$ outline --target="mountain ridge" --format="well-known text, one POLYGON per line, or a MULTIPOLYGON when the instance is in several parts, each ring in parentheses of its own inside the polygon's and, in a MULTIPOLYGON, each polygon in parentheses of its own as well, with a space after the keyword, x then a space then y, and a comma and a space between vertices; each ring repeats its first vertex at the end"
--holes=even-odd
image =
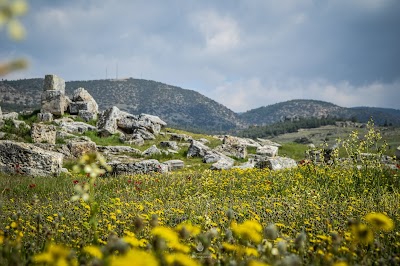
MULTIPOLYGON (((287 119, 296 119, 296 117, 335 117, 347 119, 355 119, 361 122, 367 122, 371 116, 377 124, 387 124, 400 125, 400 110, 387 108, 367 107, 355 107, 351 108, 341 107, 332 103, 318 100, 302 99, 296 99, 260 107, 241 113, 236 113, 220 103, 193 90, 190 90, 156 81, 149 80, 128 78, 129 79, 109 80, 66 81, 66 94, 71 96, 73 91, 79 87, 85 88, 96 100, 101 111, 114 105, 123 110, 135 114, 145 113, 157 115, 171 126, 198 132, 207 132, 212 133, 227 132, 253 125, 267 125, 287 119)), ((43 78, 7 81, 0 81, 0 105, 4 111, 14 111, 26 109, 40 109, 40 98, 43 86, 43 78)))

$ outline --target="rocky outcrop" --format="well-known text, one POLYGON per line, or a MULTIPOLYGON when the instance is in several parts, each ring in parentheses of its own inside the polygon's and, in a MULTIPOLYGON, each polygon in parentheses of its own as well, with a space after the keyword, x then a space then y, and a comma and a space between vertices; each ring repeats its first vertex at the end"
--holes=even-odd
POLYGON ((113 106, 113 107, 106 110, 101 113, 98 120, 97 126, 99 130, 100 135, 105 136, 109 136, 113 134, 120 133, 123 135, 128 135, 128 137, 123 137, 123 139, 129 141, 129 137, 138 134, 143 140, 153 140, 159 134, 162 127, 166 126, 166 123, 156 116, 144 114, 138 115, 140 116, 130 114, 126 112, 120 111, 117 107, 113 106))
POLYGON ((265 145, 267 146, 261 146, 257 148, 256 153, 259 155, 271 157, 274 157, 278 155, 278 150, 279 148, 275 146, 265 145))
POLYGON ((169 133, 170 137, 170 140, 173 141, 191 141, 192 139, 192 137, 188 135, 184 134, 173 133, 169 133))
POLYGON ((55 75, 46 75, 44 81, 43 91, 41 97, 41 113, 51 113, 59 116, 63 115, 67 108, 67 102, 65 94, 65 81, 55 75))
POLYGON ((160 172, 158 173, 168 172, 168 167, 166 164, 162 164, 158 161, 154 159, 148 159, 150 160, 146 160, 135 162, 122 162, 117 160, 112 162, 108 163, 111 167, 112 169, 111 173, 115 175, 140 174, 145 174, 153 172, 160 172))
POLYGON ((140 150, 133 148, 129 146, 97 146, 97 150, 100 152, 108 154, 109 153, 132 153, 139 154, 143 153, 140 150))
POLYGON ((80 137, 82 138, 76 138, 72 139, 67 142, 67 146, 71 152, 71 156, 78 158, 82 156, 83 154, 92 153, 96 152, 97 150, 96 144, 88 138, 84 137, 80 137))
POLYGON ((174 150, 179 150, 179 146, 178 146, 176 141, 164 141, 160 142, 160 147, 174 150))
POLYGON ((192 140, 187 153, 187 158, 196 157, 203 157, 205 156, 207 152, 211 151, 211 148, 195 140, 192 140))
POLYGON ((37 115, 38 121, 43 122, 52 122, 53 120, 53 114, 51 113, 38 113, 37 115))
POLYGON ((52 176, 59 175, 61 171, 63 159, 63 155, 60 153, 47 151, 32 144, 15 142, 12 141, 0 140, 0 172, 15 174, 16 173, 34 176, 52 176))
POLYGON ((255 165, 256 168, 265 169, 263 168, 268 168, 271 170, 279 170, 284 169, 297 167, 297 165, 296 161, 290 158, 284 157, 274 157, 272 158, 268 158, 264 160, 258 161, 255 165))
POLYGON ((224 154, 228 156, 230 156, 241 159, 245 159, 247 156, 247 148, 245 145, 241 144, 222 144, 215 148, 215 150, 224 154))
POLYGON ((79 88, 75 90, 73 94, 72 101, 69 105, 69 113, 72 114, 76 114, 86 121, 97 119, 98 111, 98 106, 96 102, 92 96, 83 88, 79 88))
POLYGON ((158 155, 161 154, 161 150, 156 147, 156 145, 152 145, 152 146, 145 150, 142 154, 142 156, 149 157, 154 155, 158 155))
POLYGON ((78 133, 81 134, 85 133, 87 131, 97 131, 97 128, 93 126, 83 122, 75 122, 61 121, 57 123, 61 129, 63 131, 72 134, 78 133))
POLYGON ((168 166, 168 170, 171 171, 180 169, 184 168, 184 162, 181 160, 168 160, 170 161, 165 161, 163 164, 168 166))
POLYGON ((213 170, 227 170, 232 168, 233 166, 235 161, 232 159, 226 156, 223 156, 215 163, 211 165, 210 169, 213 170))
POLYGON ((116 107, 114 106, 108 109, 107 109, 100 113, 98 119, 97 123, 97 127, 99 131, 99 134, 104 137, 110 136, 117 133, 117 131, 118 133, 117 120, 120 116, 120 110, 116 107))
POLYGON ((34 123, 31 128, 31 137, 33 142, 36 143, 45 143, 54 144, 56 143, 56 139, 57 131, 55 126, 41 123, 34 123))

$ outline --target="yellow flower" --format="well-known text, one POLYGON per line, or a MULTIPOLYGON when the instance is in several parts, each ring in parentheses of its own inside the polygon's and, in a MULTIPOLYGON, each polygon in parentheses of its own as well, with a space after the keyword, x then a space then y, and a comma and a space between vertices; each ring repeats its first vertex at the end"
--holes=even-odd
POLYGON ((184 254, 180 253, 175 253, 173 254, 167 254, 165 258, 168 265, 190 266, 197 266, 201 265, 199 263, 188 256, 184 254))
POLYGON ((198 235, 201 231, 201 229, 197 226, 191 225, 193 224, 185 223, 180 223, 176 228, 176 230, 181 232, 183 230, 187 231, 190 235, 190 236, 194 236, 198 235))
POLYGON ((231 225, 231 228, 234 233, 238 236, 252 241, 256 243, 260 243, 262 239, 261 233, 262 229, 262 227, 257 221, 247 220, 245 222, 241 224, 236 224, 234 221, 231 225))
POLYGON ((355 240, 365 245, 370 244, 373 242, 374 238, 372 230, 367 226, 364 224, 359 224, 352 226, 352 232, 355 238, 355 240))
POLYGON ((153 236, 157 236, 162 238, 168 242, 179 242, 179 238, 177 233, 173 230, 167 227, 160 226, 156 226, 158 227, 153 228, 151 232, 151 233, 153 236))
POLYGON ((245 254, 248 256, 253 256, 257 257, 258 255, 258 251, 254 248, 246 247, 245 250, 245 254))
POLYGON ((158 266, 159 264, 156 258, 150 253, 140 250, 133 249, 121 256, 112 256, 110 261, 110 265, 115 266, 135 265, 140 266, 158 266))
POLYGON ((61 245, 54 244, 50 244, 47 249, 47 251, 40 254, 35 255, 33 258, 33 262, 36 263, 46 263, 52 265, 75 265, 77 261, 73 260, 70 260, 68 257, 71 252, 69 249, 61 245))
POLYGON ((152 235, 163 239, 167 242, 167 246, 170 248, 174 249, 181 252, 187 253, 191 250, 190 249, 189 247, 179 243, 179 238, 177 232, 176 232, 170 228, 161 226, 156 226, 158 227, 153 228, 151 232, 152 235))
POLYGON ((393 220, 386 215, 382 213, 377 213, 371 212, 373 213, 370 213, 365 216, 365 220, 374 226, 375 229, 389 232, 389 231, 393 230, 394 226, 394 224, 393 220))
POLYGON ((102 259, 103 255, 99 247, 91 245, 92 246, 87 246, 83 248, 83 252, 87 253, 92 256, 99 259, 102 259))
POLYGON ((348 264, 347 263, 343 261, 340 261, 335 263, 331 266, 348 266, 348 264))
POLYGON ((248 266, 268 266, 270 265, 259 261, 253 260, 251 260, 248 264, 248 266))
POLYGON ((227 251, 236 251, 240 249, 240 247, 229 243, 224 242, 223 244, 222 242, 222 247, 227 251))

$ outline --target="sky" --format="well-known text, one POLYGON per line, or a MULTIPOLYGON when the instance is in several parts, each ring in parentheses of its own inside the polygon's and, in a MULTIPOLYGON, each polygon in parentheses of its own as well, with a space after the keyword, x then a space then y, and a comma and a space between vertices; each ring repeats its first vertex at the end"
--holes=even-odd
POLYGON ((30 0, 29 11, 21 20, 27 31, 27 38, 22 43, 9 40, 4 30, 0 33, 0 61, 21 57, 27 58, 30 64, 29 68, 3 77, 9 79, 32 78, 43 77, 47 74, 55 74, 68 81, 131 77, 153 80, 197 91, 237 112, 241 112, 263 106, 294 99, 311 99, 327 101, 344 107, 367 106, 400 109, 400 0, 167 0, 71 0, 67 1, 49 0, 30 0))

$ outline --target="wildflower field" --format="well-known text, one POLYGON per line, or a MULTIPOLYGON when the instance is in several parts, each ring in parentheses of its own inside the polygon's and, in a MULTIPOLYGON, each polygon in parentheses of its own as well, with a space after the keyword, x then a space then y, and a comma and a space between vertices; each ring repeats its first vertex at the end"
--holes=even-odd
MULTIPOLYGON (((350 160, 331 164, 315 164, 307 162, 294 169, 277 171, 262 169, 217 171, 199 171, 187 170, 176 173, 127 176, 102 176, 101 159, 95 155, 83 157, 76 167, 76 174, 49 178, 0 175, 0 265, 225 265, 400 265, 400 187, 399 170, 385 166, 378 161, 362 161, 361 165, 350 160)), ((347 150, 351 150, 350 144, 342 146, 347 150)))

